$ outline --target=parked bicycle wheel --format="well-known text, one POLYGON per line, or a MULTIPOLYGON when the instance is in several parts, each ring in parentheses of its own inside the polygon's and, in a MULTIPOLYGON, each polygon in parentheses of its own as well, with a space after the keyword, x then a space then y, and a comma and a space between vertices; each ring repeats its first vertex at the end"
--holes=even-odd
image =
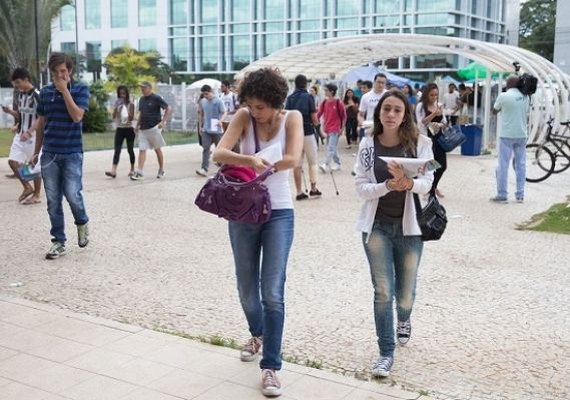
POLYGON ((528 144, 526 147, 526 182, 540 182, 548 178, 552 174, 555 163, 555 157, 549 149, 541 145, 535 144, 528 144))
POLYGON ((553 173, 559 173, 564 171, 570 167, 570 146, 567 141, 560 139, 552 138, 543 144, 544 146, 550 150, 553 154, 555 159, 553 173))

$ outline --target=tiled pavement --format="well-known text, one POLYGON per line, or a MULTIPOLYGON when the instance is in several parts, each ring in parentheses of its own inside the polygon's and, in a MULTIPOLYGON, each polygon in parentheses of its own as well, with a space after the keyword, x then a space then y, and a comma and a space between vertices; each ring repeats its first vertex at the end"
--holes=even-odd
MULTIPOLYGON (((260 375, 257 363, 241 363, 236 350, 210 345, 187 339, 130 325, 61 310, 48 305, 0 295, 0 400, 168 400, 185 399, 208 400, 252 400, 265 398, 259 392, 260 375)), ((284 395, 279 399, 288 400, 366 400, 429 399, 416 392, 407 392, 376 381, 362 381, 308 367, 285 363, 280 377, 284 386, 284 395)))

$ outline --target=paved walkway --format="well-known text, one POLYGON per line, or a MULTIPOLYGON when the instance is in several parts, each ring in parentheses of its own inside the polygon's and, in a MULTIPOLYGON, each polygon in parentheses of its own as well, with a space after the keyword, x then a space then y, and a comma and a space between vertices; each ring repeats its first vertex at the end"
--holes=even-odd
MULTIPOLYGON (((236 350, 206 344, 134 326, 60 310, 55 307, 0 295, 0 400, 176 400, 185 399, 208 400, 243 400, 266 399, 259 391, 260 372, 257 363, 242 363, 236 350)), ((300 400, 314 399, 331 400, 395 400, 430 399, 417 393, 403 391, 385 384, 362 381, 307 367, 286 363, 280 375, 283 382, 285 394, 279 399, 300 400)))
MULTIPOLYGON (((387 383, 443 399, 498 400, 558 400, 570 398, 570 287, 567 276, 570 236, 516 230, 516 225, 570 195, 570 174, 555 175, 543 183, 528 185, 525 203, 493 204, 487 200, 493 194, 495 162, 493 156, 469 157, 452 155, 441 185, 450 219, 448 230, 442 241, 426 244, 419 275, 417 299, 413 317, 414 335, 407 347, 397 349, 394 370, 387 383)), ((117 180, 106 179, 103 174, 113 157, 110 151, 85 153, 85 196, 93 232, 91 244, 83 250, 75 246, 75 232, 68 209, 64 206, 70 242, 67 256, 54 262, 42 259, 49 245, 49 228, 45 205, 21 206, 13 200, 19 193, 17 182, 0 178, 0 213, 3 225, 0 234, 0 294, 51 304, 63 309, 144 327, 207 337, 218 336, 243 342, 248 332, 238 301, 226 223, 196 209, 192 201, 204 181, 193 173, 200 161, 200 149, 195 145, 165 148, 167 178, 129 182, 125 151, 117 180)), ((354 227, 361 201, 356 197, 350 172, 353 150, 342 150, 343 171, 335 176, 340 195, 336 197, 330 176, 319 176, 323 199, 296 203, 296 235, 289 263, 287 290, 287 318, 283 350, 288 360, 320 367, 330 371, 367 378, 376 354, 370 277, 360 238, 354 227)), ((156 170, 154 154, 149 154, 149 172, 156 170)), ((7 161, 0 159, 0 177, 7 172, 7 161)))

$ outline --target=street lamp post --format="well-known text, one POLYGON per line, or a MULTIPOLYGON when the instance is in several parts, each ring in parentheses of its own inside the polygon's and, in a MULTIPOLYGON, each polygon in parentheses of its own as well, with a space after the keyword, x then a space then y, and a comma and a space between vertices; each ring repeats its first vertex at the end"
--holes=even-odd
POLYGON ((35 54, 37 73, 38 81, 37 81, 40 86, 42 85, 42 76, 40 63, 39 50, 39 30, 38 15, 38 11, 37 0, 34 0, 34 14, 35 36, 35 54))

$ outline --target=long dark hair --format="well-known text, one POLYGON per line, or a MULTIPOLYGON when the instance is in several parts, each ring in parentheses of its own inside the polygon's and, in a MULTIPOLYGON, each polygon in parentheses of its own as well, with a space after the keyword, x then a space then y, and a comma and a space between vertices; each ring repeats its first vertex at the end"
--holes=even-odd
POLYGON ((117 89, 117 98, 120 98, 120 93, 122 90, 125 91, 126 95, 125 100, 127 105, 128 104, 130 103, 130 95, 128 87, 124 85, 120 85, 117 89))
POLYGON ((352 93, 352 99, 354 103, 358 104, 360 103, 360 99, 355 95, 353 90, 351 89, 347 89, 344 95, 343 102, 343 103, 347 105, 349 100, 348 92, 352 93))
POLYGON ((420 102, 422 103, 422 107, 425 115, 427 116, 429 114, 428 109, 428 102, 429 94, 433 89, 438 90, 438 94, 439 93, 439 89, 437 85, 434 83, 428 83, 422 92, 422 97, 421 95, 420 102))
POLYGON ((400 144, 403 146, 406 153, 416 154, 416 148, 419 134, 419 130, 415 122, 411 106, 405 94, 399 89, 391 89, 383 95, 377 106, 375 107, 373 117, 373 124, 372 136, 375 137, 383 134, 383 126, 380 119, 380 111, 385 100, 391 97, 395 97, 403 102, 404 106, 404 117, 398 131, 398 136, 400 140, 400 144))

